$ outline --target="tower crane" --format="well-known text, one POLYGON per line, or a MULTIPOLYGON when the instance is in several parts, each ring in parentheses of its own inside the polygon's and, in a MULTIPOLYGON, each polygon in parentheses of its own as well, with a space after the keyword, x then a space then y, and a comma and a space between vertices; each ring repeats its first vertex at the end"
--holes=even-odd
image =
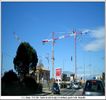
MULTIPOLYGON (((87 32, 83 32, 71 31, 73 32, 69 32, 68 34, 60 36, 55 38, 54 35, 56 33, 52 32, 52 38, 50 39, 46 39, 42 40, 43 45, 44 44, 50 42, 52 42, 52 78, 54 78, 54 59, 55 61, 54 56, 54 44, 56 40, 58 40, 70 37, 74 37, 74 46, 75 60, 75 78, 77 78, 77 69, 76 56, 76 42, 77 38, 76 40, 77 36, 84 34, 88 33, 87 32)), ((61 32, 64 33, 66 32, 61 32)), ((59 32, 58 31, 58 33, 59 33, 59 32)))
POLYGON ((20 38, 19 38, 15 32, 13 34, 16 40, 20 43, 22 42, 20 38))

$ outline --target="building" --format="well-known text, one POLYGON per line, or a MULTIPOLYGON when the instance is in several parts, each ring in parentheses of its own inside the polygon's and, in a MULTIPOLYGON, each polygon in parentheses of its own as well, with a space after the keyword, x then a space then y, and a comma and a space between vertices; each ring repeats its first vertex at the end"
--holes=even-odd
POLYGON ((31 76, 35 79, 37 83, 42 83, 46 82, 46 84, 48 80, 49 82, 50 78, 50 70, 46 69, 48 68, 42 67, 38 67, 37 65, 35 73, 32 71, 29 72, 31 76))
POLYGON ((69 82, 74 80, 74 73, 68 71, 64 71, 62 74, 62 81, 64 81, 69 82))
POLYGON ((61 87, 65 87, 73 81, 74 81, 74 74, 71 72, 67 71, 63 71, 60 78, 56 79, 56 81, 59 85, 61 87))
POLYGON ((46 69, 48 68, 42 67, 41 68, 39 67, 36 68, 36 73, 35 77, 37 81, 37 83, 44 83, 42 84, 47 83, 50 79, 50 70, 46 69))

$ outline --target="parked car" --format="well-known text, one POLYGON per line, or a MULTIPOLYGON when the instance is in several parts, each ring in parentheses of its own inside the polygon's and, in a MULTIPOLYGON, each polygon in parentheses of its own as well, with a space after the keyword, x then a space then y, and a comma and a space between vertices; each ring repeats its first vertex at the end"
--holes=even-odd
POLYGON ((83 90, 83 94, 81 95, 86 96, 104 96, 105 94, 105 90, 103 84, 101 80, 87 80, 85 86, 83 90))
POLYGON ((59 85, 57 83, 53 83, 52 89, 52 93, 56 94, 60 94, 60 92, 59 85))

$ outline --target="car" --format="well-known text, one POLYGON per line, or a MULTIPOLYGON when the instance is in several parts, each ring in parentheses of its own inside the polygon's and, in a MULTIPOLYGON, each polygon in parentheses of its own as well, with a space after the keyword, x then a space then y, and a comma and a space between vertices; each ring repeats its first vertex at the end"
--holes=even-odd
POLYGON ((103 83, 101 80, 87 80, 85 84, 85 87, 84 87, 82 95, 85 96, 104 96, 105 95, 105 91, 103 83))
POLYGON ((52 88, 52 93, 56 94, 60 94, 60 91, 58 83, 53 83, 52 88))
POLYGON ((72 83, 72 89, 77 89, 81 88, 80 84, 78 83, 80 82, 76 82, 72 83))
POLYGON ((67 84, 67 89, 71 89, 71 85, 69 84, 67 84))

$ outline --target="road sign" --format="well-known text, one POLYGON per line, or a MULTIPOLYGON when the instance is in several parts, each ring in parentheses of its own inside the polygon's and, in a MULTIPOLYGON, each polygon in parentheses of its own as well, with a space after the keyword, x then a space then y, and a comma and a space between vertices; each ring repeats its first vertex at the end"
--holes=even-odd
POLYGON ((56 78, 61 78, 61 68, 56 68, 56 78))

